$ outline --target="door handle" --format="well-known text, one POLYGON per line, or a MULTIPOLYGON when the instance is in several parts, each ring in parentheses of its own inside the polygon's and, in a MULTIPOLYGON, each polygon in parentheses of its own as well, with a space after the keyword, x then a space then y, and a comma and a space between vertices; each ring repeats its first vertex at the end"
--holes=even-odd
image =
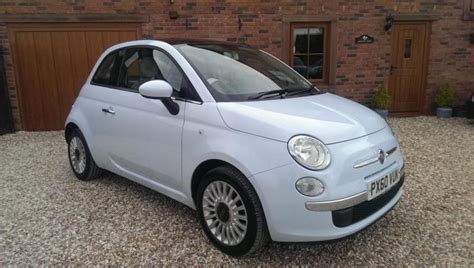
POLYGON ((115 112, 112 107, 108 107, 110 108, 102 108, 102 112, 108 113, 114 115, 115 113, 115 112))

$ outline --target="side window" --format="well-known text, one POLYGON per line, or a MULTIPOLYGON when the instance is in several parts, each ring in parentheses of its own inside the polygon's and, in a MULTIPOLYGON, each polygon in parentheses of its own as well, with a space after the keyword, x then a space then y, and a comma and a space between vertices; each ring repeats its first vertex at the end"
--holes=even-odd
POLYGON ((139 85, 144 82, 149 81, 141 78, 140 70, 141 54, 141 49, 131 48, 133 49, 127 49, 122 62, 121 74, 121 78, 119 80, 119 87, 125 88, 133 90, 138 90, 139 85))
POLYGON ((168 82, 173 88, 173 96, 178 97, 184 97, 183 94, 180 94, 183 88, 187 87, 187 83, 185 83, 185 77, 176 65, 167 55, 162 52, 157 50, 153 50, 153 56, 154 60, 157 64, 161 74, 162 74, 162 79, 168 82))
POLYGON ((121 59, 123 54, 123 50, 114 52, 106 56, 99 66, 92 80, 93 83, 106 86, 117 86, 117 82, 119 75, 121 59))
POLYGON ((123 58, 118 85, 120 87, 129 89, 134 91, 138 91, 139 86, 144 83, 151 80, 166 80, 173 88, 173 92, 172 96, 184 98, 199 101, 199 98, 195 92, 191 90, 189 83, 185 76, 175 63, 163 52, 149 48, 131 48, 126 50, 126 52, 123 58))
POLYGON ((184 78, 180 71, 168 57, 161 52, 148 48, 133 48, 126 51, 122 66, 122 77, 118 86, 136 91, 137 91, 139 86, 144 83, 151 80, 164 80, 171 84, 175 92, 174 97, 180 91, 183 78, 184 78))

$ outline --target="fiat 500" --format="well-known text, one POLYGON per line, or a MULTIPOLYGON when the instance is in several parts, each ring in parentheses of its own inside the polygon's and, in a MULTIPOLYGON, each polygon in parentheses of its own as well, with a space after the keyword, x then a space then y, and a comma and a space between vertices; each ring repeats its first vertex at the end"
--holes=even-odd
POLYGON ((334 240, 357 232, 373 223, 394 207, 401 197, 404 178, 404 165, 398 144, 385 120, 369 109, 350 100, 319 90, 290 67, 268 53, 245 46, 222 42, 182 40, 166 41, 143 40, 118 44, 108 49, 101 55, 73 105, 65 124, 65 134, 70 164, 76 177, 81 180, 90 180, 99 176, 102 170, 108 170, 152 189, 197 210, 204 232, 215 246, 225 253, 236 256, 254 253, 269 240, 291 242, 334 240))

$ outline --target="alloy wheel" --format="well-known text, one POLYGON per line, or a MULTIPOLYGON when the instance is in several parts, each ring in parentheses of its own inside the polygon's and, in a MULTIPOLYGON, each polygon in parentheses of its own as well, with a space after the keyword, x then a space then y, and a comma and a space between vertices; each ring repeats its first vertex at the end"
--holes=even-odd
POLYGON ((242 242, 247 232, 248 222, 247 211, 240 195, 231 185, 223 181, 213 181, 208 185, 204 191, 202 199, 202 206, 205 222, 213 236, 222 243, 229 246, 234 246, 242 242))
POLYGON ((83 173, 86 167, 86 153, 85 148, 81 140, 77 137, 73 137, 70 142, 69 147, 69 157, 70 157, 73 169, 78 173, 81 174, 83 173))

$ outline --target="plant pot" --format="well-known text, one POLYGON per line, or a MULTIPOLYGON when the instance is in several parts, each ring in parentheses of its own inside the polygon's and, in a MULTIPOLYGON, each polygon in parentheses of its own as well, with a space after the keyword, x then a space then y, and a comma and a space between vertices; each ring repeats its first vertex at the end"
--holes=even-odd
POLYGON ((389 113, 387 109, 374 109, 375 112, 379 114, 382 118, 386 119, 388 117, 388 113, 389 113))
POLYGON ((452 115, 452 108, 448 107, 438 107, 436 111, 437 117, 442 118, 450 118, 452 115))

